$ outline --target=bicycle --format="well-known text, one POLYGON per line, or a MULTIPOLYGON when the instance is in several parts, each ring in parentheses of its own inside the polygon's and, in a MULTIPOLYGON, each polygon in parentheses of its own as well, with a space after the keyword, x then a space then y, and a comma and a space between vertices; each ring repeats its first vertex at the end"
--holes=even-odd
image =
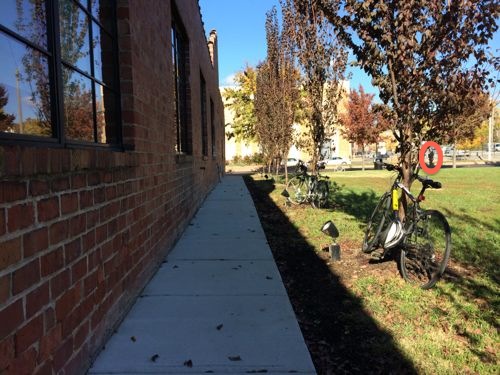
POLYGON ((329 196, 328 176, 323 176, 318 173, 314 175, 307 174, 307 167, 303 162, 299 160, 296 174, 289 181, 282 193, 287 199, 287 203, 297 205, 308 202, 315 208, 320 208, 325 207, 329 196))
POLYGON ((440 182, 418 176, 418 168, 412 177, 423 185, 420 192, 416 198, 402 183, 402 169, 398 166, 386 163, 382 164, 387 170, 398 172, 390 190, 381 197, 369 220, 365 233, 362 247, 362 251, 369 254, 382 247, 381 260, 394 249, 399 247, 400 251, 399 266, 401 275, 407 282, 419 284, 422 289, 430 289, 440 279, 445 270, 449 260, 451 249, 451 229, 444 215, 436 210, 425 210, 420 207, 420 203, 425 199, 424 192, 429 188, 440 189, 442 186, 440 182), (403 195, 407 197, 408 204, 403 221, 399 217, 399 204, 403 195), (400 199, 399 190, 403 191, 400 199))

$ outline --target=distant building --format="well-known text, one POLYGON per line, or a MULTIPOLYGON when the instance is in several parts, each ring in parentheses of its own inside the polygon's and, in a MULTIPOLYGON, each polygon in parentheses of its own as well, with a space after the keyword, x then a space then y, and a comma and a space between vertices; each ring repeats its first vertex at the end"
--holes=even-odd
MULTIPOLYGON (((226 157, 227 161, 233 160, 235 157, 240 158, 254 155, 260 152, 259 146, 256 141, 236 140, 234 137, 229 139, 227 133, 231 131, 231 125, 233 121, 234 115, 233 111, 227 106, 227 102, 224 96, 224 86, 221 89, 225 110, 224 109, 226 124, 226 157)), ((352 147, 351 143, 342 135, 341 128, 337 128, 333 134, 327 138, 321 153, 326 158, 334 156, 351 157, 352 147)), ((312 158, 306 150, 300 149, 293 144, 289 152, 288 157, 307 161, 312 158)), ((298 124, 294 124, 294 132, 296 136, 304 135, 308 131, 305 126, 298 124)), ((349 90, 349 81, 344 81, 343 88, 347 93, 349 90)), ((341 111, 345 111, 345 102, 347 97, 341 100, 341 111)))
POLYGON ((98 0, 94 1, 23 1, 22 14, 14 1, 0 1, 0 10, 4 15, 0 31, 0 72, 0 264, 0 374, 84 374, 98 352, 185 228, 208 193, 217 183, 224 164, 224 110, 218 87, 217 37, 213 30, 207 41, 197 0, 178 0, 149 2, 124 0, 98 0))
POLYGON ((227 161, 232 161, 239 158, 251 157, 255 155, 260 153, 259 145, 254 141, 242 140, 238 140, 234 137, 229 137, 227 134, 233 131, 232 125, 234 120, 234 112, 229 108, 228 103, 228 99, 226 99, 224 93, 225 87, 221 87, 220 89, 223 102, 224 106, 224 118, 226 122, 225 143, 225 155, 227 161))

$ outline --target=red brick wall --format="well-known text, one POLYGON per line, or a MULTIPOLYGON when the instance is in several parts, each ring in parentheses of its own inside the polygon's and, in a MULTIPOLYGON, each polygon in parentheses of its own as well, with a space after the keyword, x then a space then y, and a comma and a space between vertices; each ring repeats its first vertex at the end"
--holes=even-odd
MULTIPOLYGON (((0 145, 0 373, 76 374, 85 372, 93 358, 179 236, 206 195, 218 180, 218 165, 223 167, 224 132, 223 108, 218 89, 217 67, 211 66, 197 0, 177 0, 177 6, 190 40, 190 122, 194 155, 181 156, 175 154, 175 127, 173 116, 170 32, 171 18, 170 1, 159 0, 144 2, 119 0, 120 68, 124 141, 131 150, 123 152, 95 149, 59 149, 14 145, 0 145), (207 83, 207 98, 214 101, 218 157, 203 158, 201 150, 201 126, 199 81, 200 69, 207 83)), ((209 151, 211 136, 208 125, 209 151)))

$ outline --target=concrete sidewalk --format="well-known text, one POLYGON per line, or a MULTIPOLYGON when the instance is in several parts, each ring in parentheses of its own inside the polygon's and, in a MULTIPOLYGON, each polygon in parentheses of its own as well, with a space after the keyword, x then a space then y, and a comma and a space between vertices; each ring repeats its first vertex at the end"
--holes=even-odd
POLYGON ((112 374, 253 373, 279 374, 288 373, 314 374, 315 370, 266 239, 249 192, 240 176, 226 176, 207 198, 181 238, 144 291, 118 330, 112 337, 88 374, 112 374))

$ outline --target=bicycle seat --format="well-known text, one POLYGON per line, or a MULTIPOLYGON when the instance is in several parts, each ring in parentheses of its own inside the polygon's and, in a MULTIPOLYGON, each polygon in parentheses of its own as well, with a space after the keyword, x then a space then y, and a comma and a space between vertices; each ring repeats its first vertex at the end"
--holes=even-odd
POLYGON ((443 186, 442 185, 440 182, 430 179, 426 178, 418 177, 418 180, 422 183, 425 188, 430 188, 439 189, 443 186))

